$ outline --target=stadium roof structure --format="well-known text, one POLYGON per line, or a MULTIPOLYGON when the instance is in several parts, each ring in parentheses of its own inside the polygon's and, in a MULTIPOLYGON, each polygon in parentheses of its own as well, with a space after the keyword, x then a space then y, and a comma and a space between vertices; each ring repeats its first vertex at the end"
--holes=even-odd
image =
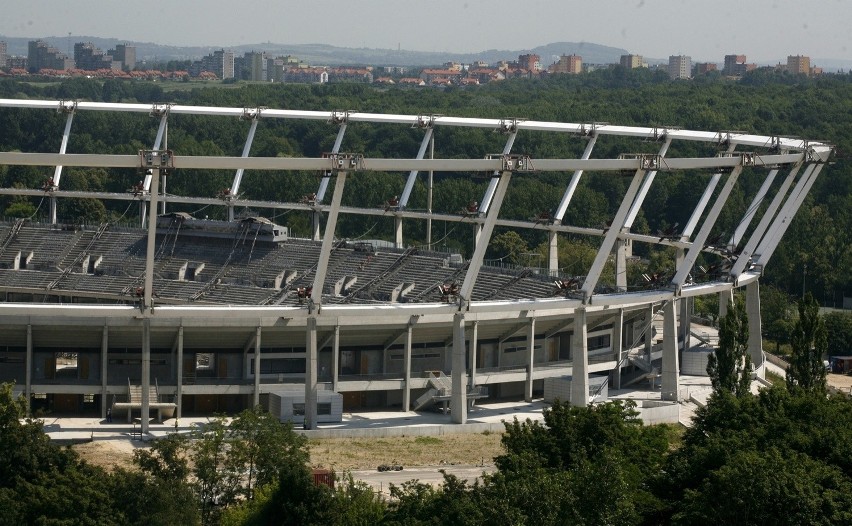
MULTIPOLYGON (((676 305, 680 305, 682 321, 689 316, 684 299, 748 286, 750 315, 755 308, 757 280, 832 152, 831 145, 809 140, 729 131, 696 131, 673 128, 621 126, 604 123, 560 123, 509 118, 497 119, 278 109, 0 99, 1 116, 17 110, 57 111, 66 116, 59 152, 0 152, 0 164, 51 167, 41 188, 0 187, 0 195, 42 197, 50 202, 48 227, 17 222, 4 227, 0 256, 9 268, 0 275, 0 291, 32 294, 29 301, 0 304, 6 320, 74 318, 140 325, 143 333, 143 352, 150 347, 150 324, 210 327, 223 322, 244 327, 299 327, 306 337, 306 427, 316 425, 317 332, 345 327, 372 328, 364 338, 396 343, 418 326, 443 334, 452 350, 452 420, 460 423, 466 420, 466 329, 504 334, 510 322, 512 334, 571 331, 578 349, 584 348, 588 317, 623 319, 624 312, 662 305, 665 319, 663 394, 677 399, 676 305), (74 116, 83 112, 150 114, 157 135, 152 147, 133 154, 67 152, 74 116), (659 172, 703 173, 689 220, 682 229, 649 236, 631 230, 659 172), (163 146, 170 117, 187 114, 250 123, 241 157, 186 155, 163 146), (336 134, 332 151, 317 157, 250 157, 256 129, 267 119, 322 121, 328 124, 329 135, 336 134), (547 269, 492 272, 485 264, 485 255, 495 227, 546 231, 549 249, 547 269), (630 180, 608 227, 592 228, 563 222, 582 176, 591 173, 630 180), (438 171, 457 177, 484 177, 488 186, 480 200, 457 213, 412 209, 410 202, 418 177, 438 171), (57 199, 79 197, 140 203, 140 230, 103 225, 95 229, 62 230, 57 220, 57 199), (566 174, 564 192, 555 209, 524 221, 499 216, 514 178, 548 173, 566 174), (471 223, 477 231, 469 259, 405 245, 402 221, 434 221, 471 223), (418 152, 398 152, 401 158, 381 158, 341 150, 348 127, 390 125, 423 131, 418 152), (482 158, 426 158, 436 130, 445 127, 494 130, 504 139, 502 152, 482 158), (243 178, 288 171, 314 171, 319 174, 317 192, 297 202, 279 202, 245 197, 241 192, 243 178), (116 193, 69 190, 62 177, 64 166, 135 169, 144 176, 132 192, 116 193), (384 172, 405 181, 403 191, 375 209, 343 205, 347 180, 363 172, 384 172), (648 285, 634 289, 626 281, 627 256, 632 242, 674 247, 677 255, 671 274, 647 277, 648 285), (393 217, 395 250, 344 242, 335 235, 337 224, 349 215, 393 217), (743 171, 762 174, 763 181, 733 234, 722 241, 711 239, 714 227, 743 171), (216 196, 162 195, 160 179, 176 174, 203 174, 210 170, 235 170, 231 187, 216 196), (313 239, 284 238, 286 228, 267 221, 235 221, 236 207, 303 211, 313 216, 313 239), (511 152, 517 136, 534 138, 556 133, 585 144, 578 158, 536 158, 511 152), (559 234, 577 234, 601 239, 594 261, 580 272, 561 275, 557 255, 559 234), (161 203, 224 206, 234 227, 200 224, 192 217, 157 214, 161 203), (594 158, 596 143, 615 136, 640 153, 625 152, 612 158, 594 158), (86 298, 86 304, 39 304, 35 295, 86 298), (700 255, 710 253, 719 260, 712 272, 696 269, 700 255), (29 234, 57 256, 50 261, 24 241, 29 234), (186 235, 193 229, 231 233, 201 241, 186 235), (608 263, 615 263, 614 283, 601 283, 608 263), (676 151, 701 152, 702 156, 676 156, 676 151), (702 144, 701 148, 677 148, 685 144, 702 144)), ((573 365, 578 394, 588 392, 588 360, 575 360, 573 365)), ((759 353, 759 314, 752 326, 753 354, 759 353)), ((532 386, 532 344, 527 382, 532 386)))

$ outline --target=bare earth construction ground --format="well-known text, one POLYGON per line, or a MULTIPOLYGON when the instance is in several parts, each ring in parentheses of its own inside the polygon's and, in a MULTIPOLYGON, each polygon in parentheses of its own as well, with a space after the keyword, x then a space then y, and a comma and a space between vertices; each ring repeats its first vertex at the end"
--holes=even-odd
MULTIPOLYGON (((484 434, 480 433, 439 436, 399 437, 356 439, 344 438, 312 439, 309 443, 312 466, 331 468, 337 471, 358 470, 375 470, 379 464, 395 462, 406 467, 493 464, 493 458, 502 453, 499 433, 484 434)), ((117 467, 131 468, 133 451, 140 447, 144 447, 146 443, 126 438, 118 438, 111 440, 100 440, 72 446, 88 462, 109 469, 117 467)))

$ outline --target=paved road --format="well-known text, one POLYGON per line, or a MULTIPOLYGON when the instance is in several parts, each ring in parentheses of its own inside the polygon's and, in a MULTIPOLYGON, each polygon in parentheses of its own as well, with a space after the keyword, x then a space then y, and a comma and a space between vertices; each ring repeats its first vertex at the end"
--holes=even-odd
POLYGON ((401 471, 380 472, 376 470, 360 470, 351 472, 354 479, 362 481, 384 494, 389 494, 389 484, 399 485, 410 480, 415 479, 421 482, 437 486, 443 482, 443 475, 439 470, 444 470, 449 474, 454 475, 471 483, 481 476, 483 472, 493 472, 497 469, 492 465, 479 466, 461 465, 447 465, 445 466, 422 466, 410 468, 406 467, 401 471))

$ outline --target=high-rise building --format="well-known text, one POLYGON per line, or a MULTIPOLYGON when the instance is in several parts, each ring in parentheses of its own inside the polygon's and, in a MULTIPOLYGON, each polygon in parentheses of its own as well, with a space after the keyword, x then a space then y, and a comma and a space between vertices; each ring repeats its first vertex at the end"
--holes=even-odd
POLYGON ((258 81, 264 81, 268 80, 268 76, 266 54, 265 52, 249 52, 244 54, 244 67, 247 73, 246 78, 247 80, 258 81))
POLYGON ((115 61, 119 62, 125 71, 130 71, 135 69, 136 57, 136 50, 135 46, 130 46, 126 44, 117 44, 115 49, 108 50, 108 54, 113 57, 111 58, 115 61))
POLYGON ((705 75, 713 71, 717 71, 718 67, 716 63, 696 63, 695 67, 695 71, 696 75, 705 75))
POLYGON ((525 54, 518 57, 518 66, 523 69, 530 71, 538 72, 542 69, 541 67, 540 56, 536 54, 525 54))
POLYGON ((674 80, 677 79, 687 79, 691 78, 691 56, 677 55, 679 56, 669 56, 669 62, 668 71, 670 79, 674 80))
POLYGON ((7 65, 7 43, 4 41, 0 41, 0 68, 5 68, 7 65))
POLYGON ((627 69, 633 69, 637 68, 644 67, 643 58, 641 55, 627 54, 629 55, 621 55, 620 60, 620 65, 627 69))
POLYGON ((89 71, 93 71, 105 69, 121 69, 121 63, 113 61, 112 57, 103 53, 103 51, 97 48, 90 42, 88 43, 76 43, 74 46, 74 59, 77 69, 89 71))
POLYGON ((796 75, 801 74, 810 75, 810 58, 807 56, 795 55, 797 56, 788 56, 786 70, 788 73, 796 75))
POLYGON ((570 55, 562 55, 558 62, 554 63, 548 70, 552 73, 557 73, 578 74, 582 72, 582 57, 574 54, 570 55))
POLYGON ((722 71, 725 76, 742 76, 746 70, 746 55, 732 55, 734 54, 724 56, 724 66, 722 71))
POLYGON ((45 42, 41 40, 36 40, 28 42, 28 67, 29 71, 35 73, 42 69, 68 70, 74 68, 74 60, 58 50, 58 49, 50 46, 45 42))

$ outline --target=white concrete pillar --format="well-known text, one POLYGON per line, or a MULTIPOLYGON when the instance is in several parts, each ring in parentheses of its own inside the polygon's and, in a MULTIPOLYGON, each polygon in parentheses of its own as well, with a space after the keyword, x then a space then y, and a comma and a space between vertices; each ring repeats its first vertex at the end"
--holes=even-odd
POLYGON ((615 269, 616 287, 618 291, 623 292, 627 291, 627 270, 626 265, 629 246, 628 240, 622 239, 617 239, 615 246, 615 269))
POLYGON ((401 216, 395 216, 394 219, 395 241, 395 248, 403 248, 403 225, 401 216))
POLYGON ((105 325, 102 330, 101 361, 100 373, 101 377, 101 418, 106 420, 107 414, 107 409, 109 404, 108 395, 108 334, 109 330, 107 325, 105 325))
POLYGON ((319 241, 323 238, 321 236, 320 213, 316 210, 312 215, 312 226, 313 230, 312 239, 315 241, 319 241))
POLYGON ((621 372, 623 365, 623 338, 624 310, 620 308, 614 317, 613 322, 611 345, 615 355, 617 366, 613 373, 613 389, 621 389, 621 372))
POLYGON ((307 318, 306 343, 306 362, 305 385, 305 412, 304 429, 315 429, 317 424, 317 356, 318 352, 317 345, 317 326, 316 317, 312 315, 307 318))
POLYGON ((467 419, 467 407, 465 363, 466 352, 465 345, 465 324, 464 313, 458 312, 454 316, 453 325, 452 368, 451 372, 452 378, 451 413, 451 419, 453 423, 460 424, 466 423, 467 419))
POLYGON ((581 407, 586 407, 589 403, 589 374, 588 357, 587 334, 587 314, 585 308, 580 308, 575 311, 575 315, 574 330, 571 343, 572 357, 571 405, 581 407))
POLYGON ((336 392, 338 388, 339 376, 339 367, 340 351, 339 347, 340 341, 340 325, 335 325, 334 330, 332 344, 332 389, 336 392))
POLYGON ((558 234, 554 231, 550 231, 548 234, 548 269, 551 276, 557 276, 559 271, 558 250, 558 234))
POLYGON ((676 303, 675 299, 665 303, 663 320, 664 324, 663 329, 663 349, 661 394, 661 398, 665 400, 678 401, 679 381, 678 347, 677 336, 676 303))
POLYGON ((533 397, 533 374, 534 362, 535 322, 535 318, 531 317, 528 329, 527 342, 527 365, 525 389, 525 402, 531 402, 533 397))
POLYGON ((32 415, 31 409, 32 391, 32 380, 33 358, 33 344, 32 327, 29 323, 27 326, 26 339, 26 348, 25 381, 25 394, 27 405, 27 409, 28 415, 32 415))
POLYGON ((719 317, 721 318, 727 315, 729 305, 733 302, 733 289, 727 291, 721 292, 719 298, 719 317))
POLYGON ((478 347, 478 320, 472 323, 470 340, 469 344, 470 348, 470 373, 469 384, 472 388, 476 386, 476 374, 478 347))
POLYGON ((141 433, 145 434, 149 432, 150 400, 150 368, 151 352, 150 329, 150 319, 145 318, 142 323, 142 338, 143 342, 142 347, 141 372, 141 433))
POLYGON ((406 412, 410 411, 411 393, 411 372, 412 344, 413 328, 410 324, 407 328, 404 353, 404 379, 405 385, 403 393, 403 404, 402 411, 406 412))
POLYGON ((693 300, 692 298, 683 298, 679 301, 680 309, 678 321, 680 345, 681 350, 687 350, 690 348, 691 330, 691 318, 690 307, 693 300))
POLYGON ((254 356, 254 384, 252 406, 256 407, 260 404, 261 370, 261 344, 262 328, 258 325, 256 328, 254 356))
POLYGON ((183 326, 178 327, 177 346, 177 370, 176 374, 177 380, 175 399, 176 407, 176 418, 182 418, 183 377, 184 373, 183 367, 184 357, 184 330, 183 326))
POLYGON ((645 315, 645 325, 646 329, 645 338, 645 354, 650 363, 652 356, 654 332, 653 322, 654 316, 654 306, 653 303, 649 304, 649 305, 645 315))
POLYGON ((748 350, 757 375, 760 379, 765 379, 765 372, 764 357, 762 347, 762 323, 760 309, 759 282, 755 280, 746 286, 746 311, 748 318, 748 327, 749 331, 748 342, 748 350))

